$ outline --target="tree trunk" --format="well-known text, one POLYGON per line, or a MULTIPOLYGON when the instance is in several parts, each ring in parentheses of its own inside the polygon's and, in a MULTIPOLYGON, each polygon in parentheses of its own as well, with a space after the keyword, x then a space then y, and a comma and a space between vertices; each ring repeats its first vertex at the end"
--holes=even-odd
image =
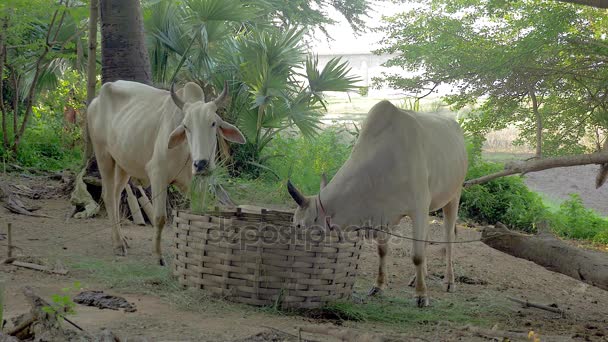
POLYGON ((8 28, 8 18, 3 17, 0 32, 0 110, 2 117, 2 125, 3 145, 6 150, 9 146, 8 134, 7 127, 7 114, 6 109, 4 103, 4 82, 3 78, 6 50, 5 44, 6 38, 6 32, 8 28))
MULTIPOLYGON (((608 177, 608 163, 605 163, 600 166, 600 168, 596 177, 596 189, 602 186, 605 182, 608 177)), ((601 150, 603 153, 608 155, 608 137, 606 137, 604 142, 603 149, 601 150)))
MULTIPOLYGON (((97 26, 99 13, 98 0, 91 0, 90 6, 89 29, 89 37, 87 69, 87 107, 95 97, 96 85, 96 62, 97 40, 97 26)), ((84 159, 86 165, 86 161, 93 157, 93 149, 88 130, 86 111, 83 120, 83 131, 85 148, 84 151, 84 159)))
POLYGON ((17 141, 18 127, 18 121, 19 99, 19 81, 13 68, 11 68, 11 76, 13 91, 14 91, 13 96, 13 102, 12 106, 13 110, 12 124, 13 126, 12 130, 13 134, 13 142, 17 141))
POLYGON ((145 42, 142 13, 139 0, 100 0, 100 5, 102 41, 102 83, 120 80, 126 80, 135 81, 151 85, 151 68, 145 42))
POLYGON ((535 118, 536 124, 536 151, 535 156, 538 160, 542 158, 542 131, 543 125, 541 116, 539 112, 539 106, 536 95, 534 90, 530 90, 530 97, 532 101, 532 110, 535 118))
POLYGON ((510 231, 499 222, 495 227, 486 227, 482 234, 483 243, 491 247, 513 256, 531 261, 551 271, 557 272, 608 291, 608 258, 605 253, 582 249, 571 245, 557 238, 548 232, 547 222, 540 222, 539 227, 540 233, 534 236, 526 235, 510 231))
POLYGON ((595 164, 603 165, 608 164, 608 149, 604 149, 603 151, 589 154, 565 156, 561 157, 549 158, 538 160, 533 160, 525 162, 513 162, 505 164, 505 170, 478 178, 466 181, 463 185, 466 187, 487 182, 497 178, 520 173, 524 174, 530 172, 540 171, 553 168, 562 167, 582 165, 595 164))
MULTIPOLYGON (((151 71, 148 53, 146 48, 142 15, 139 0, 99 0, 98 12, 101 22, 102 83, 123 80, 135 81, 151 85, 151 71)), ((72 198, 78 199, 72 204, 85 207, 85 211, 75 214, 76 218, 88 218, 96 215, 98 210, 92 196, 88 192, 85 183, 81 182, 82 186, 78 188, 79 192, 73 191, 72 198), (92 209, 87 211, 86 207, 92 209)), ((87 97, 89 103, 93 98, 95 90, 95 84, 88 81, 87 97)), ((91 151, 85 151, 85 155, 90 154, 91 158, 85 159, 86 165, 97 165, 91 147, 91 151)), ((96 167, 86 167, 82 172, 82 179, 96 171, 96 167)), ((89 81, 93 81, 90 73, 94 73, 93 63, 89 59, 89 81)), ((89 58, 95 54, 90 51, 94 49, 90 36, 89 53, 89 58)), ((87 146, 90 139, 87 131, 85 139, 87 146)), ((91 22, 94 14, 93 4, 91 4, 91 22)))

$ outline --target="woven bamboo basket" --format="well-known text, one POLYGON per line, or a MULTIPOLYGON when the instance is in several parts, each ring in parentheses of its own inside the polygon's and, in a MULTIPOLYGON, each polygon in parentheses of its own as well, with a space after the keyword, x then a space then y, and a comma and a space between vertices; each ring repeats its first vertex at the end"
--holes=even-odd
POLYGON ((260 306, 275 305, 285 308, 298 308, 311 309, 321 307, 330 301, 350 298, 358 266, 362 241, 359 231, 330 231, 323 229, 302 229, 291 226, 292 213, 262 209, 254 213, 239 209, 217 209, 213 212, 200 216, 182 211, 174 212, 173 272, 182 286, 206 290, 219 297, 238 302, 260 306))

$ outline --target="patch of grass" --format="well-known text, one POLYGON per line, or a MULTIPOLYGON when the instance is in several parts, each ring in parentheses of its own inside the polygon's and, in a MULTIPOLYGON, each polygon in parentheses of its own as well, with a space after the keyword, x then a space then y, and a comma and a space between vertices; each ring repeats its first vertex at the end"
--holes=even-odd
POLYGON ((70 268, 90 272, 90 277, 85 281, 98 282, 105 286, 116 289, 126 293, 137 293, 157 296, 183 310, 199 312, 217 312, 221 310, 238 311, 252 311, 253 309, 244 305, 229 303, 210 296, 206 291, 193 289, 184 289, 171 274, 171 268, 155 265, 145 261, 140 262, 131 260, 126 260, 118 262, 89 258, 81 258, 69 264, 70 268))
POLYGON ((236 203, 243 204, 254 204, 258 205, 263 204, 269 204, 282 205, 287 203, 287 199, 283 192, 285 192, 285 185, 280 182, 263 179, 254 179, 254 180, 238 178, 234 178, 226 181, 225 186, 231 197, 236 203))
POLYGON ((465 301, 457 297, 433 300, 431 306, 424 308, 419 308, 415 306, 411 298, 386 296, 369 299, 363 303, 356 303, 349 301, 341 301, 328 304, 323 310, 328 315, 340 320, 376 323, 381 323, 403 327, 420 324, 431 325, 446 321, 459 324, 471 323, 476 325, 485 326, 489 325, 493 315, 494 308, 480 305, 481 301, 465 301))

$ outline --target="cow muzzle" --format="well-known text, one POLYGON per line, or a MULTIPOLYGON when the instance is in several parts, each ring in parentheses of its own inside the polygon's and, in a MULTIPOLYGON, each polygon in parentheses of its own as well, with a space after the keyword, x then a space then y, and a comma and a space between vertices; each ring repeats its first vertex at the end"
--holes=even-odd
POLYGON ((200 175, 204 175, 208 173, 209 169, 209 161, 206 159, 202 159, 200 160, 195 160, 193 163, 193 170, 195 174, 200 175))

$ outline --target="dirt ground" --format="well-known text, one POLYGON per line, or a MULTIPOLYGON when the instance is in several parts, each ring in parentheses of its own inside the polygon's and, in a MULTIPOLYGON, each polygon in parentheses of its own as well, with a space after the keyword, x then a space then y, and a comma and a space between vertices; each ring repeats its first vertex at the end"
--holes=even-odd
MULTIPOLYGON (((15 215, 0 206, 0 232, 5 232, 6 223, 12 222, 18 254, 41 257, 50 262, 60 261, 70 271, 67 276, 53 275, 8 265, 0 265, 0 276, 5 278, 5 319, 29 310, 21 292, 21 286, 28 285, 46 299, 79 281, 83 290, 99 290, 124 297, 136 306, 137 312, 104 310, 78 305, 71 319, 90 332, 108 327, 118 335, 133 340, 142 336, 151 341, 231 341, 245 339, 260 333, 269 332, 258 340, 271 340, 272 332, 280 331, 297 336, 297 326, 322 325, 337 325, 362 332, 398 336, 398 340, 447 341, 488 341, 484 338, 475 337, 459 328, 465 324, 454 317, 463 317, 483 327, 523 332, 534 331, 541 335, 560 335, 583 341, 608 341, 608 292, 582 283, 563 275, 549 271, 533 263, 504 254, 478 242, 455 245, 455 274, 484 284, 458 283, 454 293, 444 293, 440 276, 444 271, 441 245, 432 245, 428 248, 430 308, 414 309, 413 290, 407 284, 414 271, 410 256, 411 243, 402 241, 394 244, 389 256, 389 285, 385 298, 404 298, 409 302, 386 305, 387 311, 400 304, 412 309, 397 323, 381 323, 373 321, 341 321, 321 319, 234 304, 214 299, 191 301, 186 305, 178 299, 191 293, 186 291, 165 292, 158 281, 146 280, 145 272, 160 272, 152 254, 153 228, 124 224, 123 230, 131 246, 128 257, 113 257, 109 227, 105 217, 88 220, 65 219, 71 208, 67 198, 30 201, 42 206, 41 212, 53 218, 40 218, 15 215), (507 299, 507 295, 546 304, 555 304, 566 311, 565 317, 533 308, 525 308, 507 299), (133 280, 111 279, 102 269, 116 271, 116 278, 124 277, 133 280)), ((354 297, 361 298, 373 282, 378 264, 373 243, 365 243, 354 297)), ((477 239, 481 234, 474 229, 459 227, 458 240, 477 239)), ((430 239, 442 239, 443 234, 439 221, 433 220, 430 239)), ((167 228, 164 235, 164 252, 170 255, 171 229, 167 228)), ((319 341, 331 340, 326 336, 304 333, 303 338, 319 341)), ((398 233, 410 234, 410 223, 404 219, 398 233)), ((5 254, 6 241, 0 241, 0 253, 5 254)))
POLYGON ((598 189, 595 188, 595 179, 599 166, 595 165, 585 165, 581 166, 556 168, 530 173, 525 176, 525 183, 533 190, 545 194, 552 199, 560 201, 567 200, 572 192, 580 195, 585 206, 593 209, 605 216, 608 216, 608 186, 606 185, 598 189))

